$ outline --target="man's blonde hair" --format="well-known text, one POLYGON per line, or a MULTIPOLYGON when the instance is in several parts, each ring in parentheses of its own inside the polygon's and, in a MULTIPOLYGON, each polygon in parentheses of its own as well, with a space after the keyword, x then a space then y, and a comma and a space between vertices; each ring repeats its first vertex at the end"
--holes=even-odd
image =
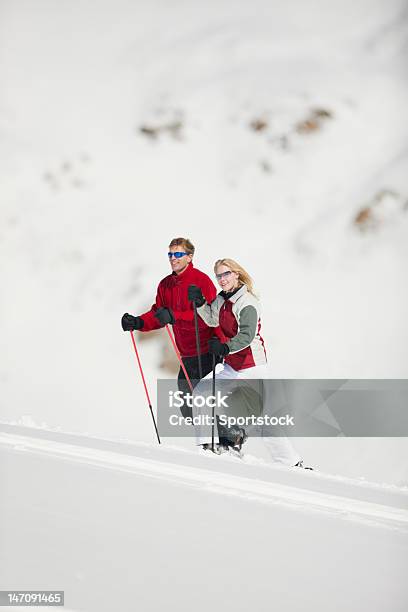
POLYGON ((192 255, 194 255, 195 249, 194 245, 193 245, 189 239, 180 237, 172 239, 170 243, 168 248, 169 248, 177 246, 181 246, 187 254, 192 255))

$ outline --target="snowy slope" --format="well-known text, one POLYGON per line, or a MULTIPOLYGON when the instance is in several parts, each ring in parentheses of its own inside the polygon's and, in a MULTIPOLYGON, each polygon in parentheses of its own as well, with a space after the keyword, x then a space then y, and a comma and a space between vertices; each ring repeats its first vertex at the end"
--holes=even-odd
POLYGON ((64 588, 66 605, 83 610, 132 610, 135 606, 157 611, 166 608, 205 610, 211 605, 222 605, 225 610, 254 608, 263 612, 278 604, 279 610, 339 610, 404 611, 407 599, 403 580, 408 540, 408 490, 299 471, 267 467, 230 458, 194 454, 180 449, 119 442, 24 428, 11 427, 0 435, 3 501, 1 511, 3 552, 0 558, 3 580, 12 588, 33 588, 41 584, 48 588, 64 588))
MULTIPOLYGON (((253 275, 263 302, 263 329, 275 377, 407 377, 407 268, 407 86, 405 70, 408 24, 405 3, 399 0, 255 2, 106 1, 3 1, 0 6, 2 95, 0 101, 0 255, 2 280, 0 331, 3 349, 0 370, 0 408, 2 421, 19 421, 24 415, 39 424, 98 435, 151 440, 151 427, 128 338, 121 334, 119 320, 124 310, 138 313, 151 303, 157 281, 167 273, 166 246, 172 236, 187 234, 197 246, 196 265, 210 273, 215 258, 229 254, 244 264, 253 275), (311 133, 299 129, 317 107, 330 113, 311 133), (142 126, 161 127, 180 122, 181 129, 162 131, 155 140, 139 132, 142 126), (372 224, 361 232, 353 221, 367 206, 372 224), (250 127, 256 119, 267 124, 258 132, 250 127)), ((323 470, 398 484, 408 483, 406 443, 396 440, 299 440, 303 455, 323 470)), ((161 367, 167 339, 160 336, 143 343, 142 354, 153 396, 155 377, 171 375, 161 367)))
POLYGON ((263 503, 279 504, 294 510, 319 511, 346 520, 354 520, 386 526, 408 532, 408 488, 383 485, 302 470, 295 470, 276 465, 267 465, 248 454, 242 460, 228 455, 219 457, 205 452, 198 454, 178 447, 128 443, 30 428, 1 426, 0 442, 4 448, 26 453, 99 466, 103 468, 140 474, 150 478, 179 483, 194 488, 203 488, 213 492, 251 499, 263 503))

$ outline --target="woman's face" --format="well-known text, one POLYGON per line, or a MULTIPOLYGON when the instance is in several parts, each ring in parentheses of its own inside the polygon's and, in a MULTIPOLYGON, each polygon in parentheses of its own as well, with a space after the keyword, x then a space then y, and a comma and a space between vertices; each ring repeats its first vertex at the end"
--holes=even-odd
POLYGON ((223 291, 229 292, 235 289, 238 285, 238 281, 239 277, 237 273, 230 270, 230 268, 224 265, 219 265, 216 270, 216 275, 219 285, 223 291))

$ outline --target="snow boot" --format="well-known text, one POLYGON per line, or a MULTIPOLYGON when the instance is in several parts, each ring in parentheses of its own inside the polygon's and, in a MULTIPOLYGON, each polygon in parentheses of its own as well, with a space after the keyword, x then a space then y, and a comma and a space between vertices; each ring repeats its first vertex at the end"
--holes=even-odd
POLYGON ((244 429, 241 428, 237 430, 233 430, 230 432, 232 435, 228 442, 229 452, 234 456, 241 458, 243 457, 242 448, 243 445, 246 441, 248 437, 244 429))

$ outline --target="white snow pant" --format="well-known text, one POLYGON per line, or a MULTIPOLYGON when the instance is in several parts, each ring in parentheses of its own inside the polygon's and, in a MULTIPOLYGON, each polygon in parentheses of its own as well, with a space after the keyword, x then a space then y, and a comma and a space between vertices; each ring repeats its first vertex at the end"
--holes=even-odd
MULTIPOLYGON (((272 378, 271 374, 267 365, 260 365, 237 371, 227 364, 218 364, 216 367, 216 380, 230 380, 231 384, 222 383, 222 394, 232 392, 237 385, 233 383, 235 380, 256 379, 267 379, 272 378)), ((302 459, 295 450, 287 437, 283 436, 273 436, 273 430, 264 429, 264 433, 272 434, 267 436, 262 436, 262 440, 266 447, 272 460, 289 466, 293 466, 302 459)), ((194 390, 194 395, 201 395, 205 396, 211 393, 210 379, 212 379, 212 372, 211 372, 201 380, 194 390)), ((211 443, 212 439, 208 433, 208 429, 198 425, 196 427, 196 440, 198 445, 207 443, 211 443)), ((206 406, 198 408, 193 405, 193 416, 206 414, 210 414, 211 410, 206 406)), ((269 385, 264 385, 264 391, 263 402, 265 407, 269 407, 271 400, 268 390, 269 385)))

